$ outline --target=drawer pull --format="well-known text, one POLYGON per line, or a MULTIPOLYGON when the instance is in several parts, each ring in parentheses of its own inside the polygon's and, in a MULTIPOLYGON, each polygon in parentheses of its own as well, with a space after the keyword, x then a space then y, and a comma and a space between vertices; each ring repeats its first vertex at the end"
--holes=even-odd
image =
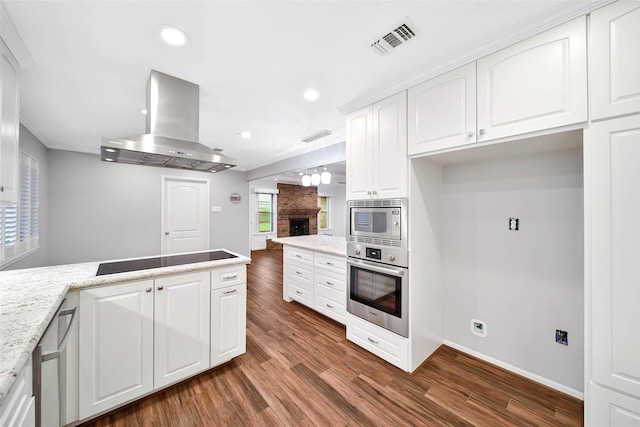
POLYGON ((331 309, 333 309, 336 307, 332 306, 334 305, 326 304, 326 308, 327 307, 331 309))
POLYGON ((302 295, 302 292, 298 290, 294 291, 299 295, 302 295))
POLYGON ((328 262, 327 260, 326 265, 330 266, 334 266, 335 264, 332 262, 328 262))
POLYGON ((303 274, 299 271, 295 271, 296 274, 300 275, 303 274))
POLYGON ((232 289, 234 290, 224 291, 223 294, 232 294, 238 291, 236 290, 238 289, 232 289))
POLYGON ((378 341, 373 339, 370 337, 366 338, 368 339, 368 341, 372 343, 377 345, 378 344, 380 343, 378 341))
POLYGON ((145 290, 145 292, 149 293, 153 290, 152 289, 151 287, 147 287, 145 290))
POLYGON ((334 286, 334 283, 329 281, 326 281, 326 284, 330 286, 334 286))
POLYGON ((238 273, 236 272, 237 273, 226 274, 222 275, 222 280, 230 280, 235 279, 238 277, 238 273))
POLYGON ((298 254, 295 254, 295 257, 300 258, 302 258, 302 256, 298 254))

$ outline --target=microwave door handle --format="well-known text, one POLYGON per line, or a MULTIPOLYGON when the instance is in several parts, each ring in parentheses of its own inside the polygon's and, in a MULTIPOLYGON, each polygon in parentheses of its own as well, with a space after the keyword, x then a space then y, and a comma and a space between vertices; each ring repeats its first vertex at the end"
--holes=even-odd
POLYGON ((373 265, 370 263, 358 260, 348 260, 348 264, 365 268, 376 272, 398 276, 404 276, 404 271, 400 270, 392 269, 375 265, 373 265))

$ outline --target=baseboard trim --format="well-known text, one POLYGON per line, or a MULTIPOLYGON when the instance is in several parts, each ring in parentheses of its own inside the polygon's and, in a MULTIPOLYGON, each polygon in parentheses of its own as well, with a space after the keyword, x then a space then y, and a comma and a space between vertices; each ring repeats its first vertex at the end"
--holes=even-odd
POLYGON ((447 340, 443 340, 443 344, 487 362, 493 364, 510 371, 529 379, 581 400, 584 400, 584 393, 578 391, 566 386, 509 364, 497 359, 447 340))

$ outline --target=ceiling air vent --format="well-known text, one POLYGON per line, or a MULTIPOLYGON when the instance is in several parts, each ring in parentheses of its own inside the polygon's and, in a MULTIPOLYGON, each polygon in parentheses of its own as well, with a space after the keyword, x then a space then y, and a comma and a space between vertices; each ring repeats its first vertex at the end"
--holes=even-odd
POLYGON ((382 55, 385 55, 394 49, 408 41, 417 35, 417 33, 414 26, 406 21, 396 26, 395 28, 376 40, 371 45, 374 51, 382 55))

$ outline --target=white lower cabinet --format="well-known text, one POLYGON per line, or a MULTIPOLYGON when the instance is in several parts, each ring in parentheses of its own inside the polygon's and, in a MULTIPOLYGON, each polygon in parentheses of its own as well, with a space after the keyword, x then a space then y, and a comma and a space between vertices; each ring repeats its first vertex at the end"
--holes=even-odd
POLYGON ((314 253, 314 304, 313 308, 317 311, 343 324, 346 324, 346 258, 319 253, 314 253))
POLYGON ((155 280, 140 281, 84 290, 80 292, 79 343, 79 416, 81 420, 110 409, 174 382, 209 368, 209 310, 210 271, 172 276, 155 280))
POLYGON ((17 377, 7 396, 5 398, 0 409, 0 426, 23 427, 30 427, 35 426, 35 398, 33 394, 32 373, 32 360, 30 356, 28 361, 17 377))
POLYGON ((283 298, 287 301, 294 300, 315 310, 332 319, 344 324, 346 323, 346 257, 338 256, 315 251, 301 249, 285 245, 283 255, 284 260, 283 267, 283 298))
POLYGON ((154 387, 158 388, 172 383, 210 368, 209 355, 210 335, 209 308, 210 276, 208 271, 186 275, 172 276, 155 280, 154 343, 154 387))
POLYGON ((211 290, 211 366, 216 366, 226 362, 237 356, 246 352, 246 284, 240 284, 211 290))
POLYGON ((347 339, 401 369, 409 372, 409 339, 403 337, 371 323, 347 313, 347 339))
POLYGON ((640 400, 628 396, 591 383, 589 387, 591 402, 587 409, 589 412, 590 426, 597 427, 640 427, 640 400))
POLYGON ((210 365, 214 367, 246 352, 246 265, 236 265, 230 267, 213 270, 211 282, 211 324, 210 365))

